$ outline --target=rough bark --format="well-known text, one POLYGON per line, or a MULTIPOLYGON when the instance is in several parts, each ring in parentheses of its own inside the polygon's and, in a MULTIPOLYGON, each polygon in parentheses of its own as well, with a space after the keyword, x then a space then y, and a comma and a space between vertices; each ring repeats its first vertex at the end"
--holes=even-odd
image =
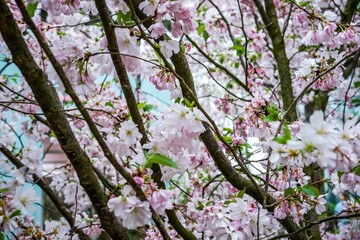
MULTIPOLYGON (((141 116, 139 111, 137 107, 137 103, 136 98, 131 87, 127 71, 121 57, 119 47, 117 43, 116 36, 114 29, 112 26, 112 20, 110 15, 105 1, 101 0, 96 0, 95 2, 101 19, 108 42, 108 48, 111 53, 111 57, 123 91, 125 96, 132 120, 137 124, 139 130, 142 135, 141 144, 142 145, 149 141, 141 116)), ((194 235, 190 231, 186 230, 178 219, 174 210, 166 210, 167 215, 170 223, 178 233, 181 236, 186 239, 196 239, 194 235)), ((154 180, 160 188, 165 189, 165 184, 161 181, 162 175, 160 167, 158 164, 153 164, 152 168, 153 172, 152 176, 154 180)), ((162 230, 160 227, 159 229, 161 232, 162 230)), ((162 232, 163 235, 167 233, 162 232)))
MULTIPOLYGON (((281 92, 283 107, 286 111, 290 106, 294 99, 292 84, 291 72, 290 71, 289 60, 286 53, 284 38, 277 19, 277 15, 275 6, 273 0, 265 0, 265 10, 259 0, 253 0, 256 6, 265 25, 273 46, 272 51, 276 61, 279 75, 281 92)), ((296 108, 294 105, 287 116, 287 121, 293 121, 297 120, 297 115, 296 108)))
MULTIPOLYGON (((246 193, 262 204, 264 200, 263 196, 267 194, 268 205, 270 205, 276 201, 270 195, 264 192, 260 194, 255 186, 247 179, 243 177, 232 167, 231 163, 225 155, 222 148, 215 138, 213 133, 207 124, 205 124, 206 131, 199 136, 204 143, 215 163, 226 179, 236 188, 240 190, 246 189, 246 193)), ((183 53, 179 52, 171 57, 172 62, 174 65, 176 73, 183 79, 186 85, 190 87, 191 91, 196 95, 195 85, 189 64, 183 53)), ((150 27, 152 23, 150 19, 146 21, 146 17, 138 7, 138 6, 141 1, 133 0, 132 3, 137 15, 146 28, 150 27)), ((288 217, 283 220, 279 221, 289 233, 296 232, 299 228, 290 217, 288 217)), ((193 94, 186 90, 187 88, 181 84, 182 93, 184 97, 193 102, 193 94)), ((293 235, 293 239, 307 239, 306 235, 302 232, 293 235)), ((273 206, 265 208, 272 213, 275 207, 273 206)))
POLYGON ((81 148, 73 132, 65 115, 63 114, 60 101, 54 89, 49 83, 47 77, 34 60, 26 44, 9 8, 4 0, 0 0, 0 29, 2 36, 10 51, 14 62, 18 67, 31 89, 34 95, 59 142, 62 149, 65 153, 72 164, 78 176, 81 185, 89 197, 97 214, 98 214, 102 227, 113 239, 128 239, 126 232, 116 217, 111 213, 107 207, 107 197, 98 181, 93 171, 89 158, 81 148))

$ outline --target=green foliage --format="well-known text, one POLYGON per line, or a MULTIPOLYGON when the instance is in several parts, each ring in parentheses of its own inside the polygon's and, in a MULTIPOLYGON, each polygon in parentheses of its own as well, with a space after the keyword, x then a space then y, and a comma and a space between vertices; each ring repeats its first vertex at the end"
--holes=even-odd
POLYGON ((266 107, 266 114, 263 118, 262 120, 265 121, 270 122, 274 122, 279 120, 279 114, 278 109, 275 105, 271 104, 266 107))
POLYGON ((195 102, 194 101, 190 102, 187 98, 184 97, 181 103, 185 106, 186 106, 192 110, 195 104, 195 102))
POLYGON ((244 189, 240 191, 237 195, 238 198, 243 198, 244 195, 246 191, 246 186, 244 189))
POLYGON ((198 206, 196 208, 197 210, 201 210, 200 211, 204 209, 204 206, 202 202, 198 201, 198 206))
POLYGON ((294 193, 295 191, 295 189, 293 188, 287 188, 284 192, 284 196, 287 197, 294 193))
POLYGON ((240 45, 235 45, 231 47, 231 49, 236 50, 237 55, 240 56, 238 55, 243 55, 245 52, 245 47, 240 45))
POLYGON ((205 24, 200 21, 198 21, 198 32, 199 36, 202 36, 206 42, 208 40, 210 36, 208 32, 205 29, 206 25, 205 27, 205 24))
POLYGON ((8 192, 9 189, 7 188, 1 188, 0 190, 0 194, 3 193, 8 192))
POLYGON ((155 108, 155 106, 151 104, 147 104, 146 102, 142 102, 138 104, 138 109, 142 109, 145 111, 143 112, 148 112, 155 108))
POLYGON ((360 176, 360 165, 359 165, 355 167, 350 171, 353 173, 359 176, 360 176))
POLYGON ((29 3, 27 7, 27 11, 31 17, 34 17, 35 13, 38 3, 39 2, 34 2, 36 3, 29 3))
POLYGON ((287 141, 291 140, 291 134, 289 129, 286 123, 283 127, 284 135, 278 136, 274 138, 274 142, 275 141, 281 144, 286 144, 287 142, 287 141))
POLYGON ((105 103, 105 106, 109 106, 110 107, 115 108, 115 107, 112 102, 108 101, 105 103))
POLYGON ((14 211, 14 213, 13 211, 9 217, 10 218, 17 217, 15 216, 20 216, 21 214, 21 210, 18 209, 14 211))
POLYGON ((302 7, 310 7, 311 5, 311 1, 301 1, 297 3, 299 4, 298 5, 302 7))
POLYGON ((351 101, 354 106, 356 107, 360 106, 360 97, 355 97, 357 98, 352 99, 352 101, 351 101))
POLYGON ((319 197, 318 196, 320 195, 320 191, 315 187, 310 185, 304 185, 306 186, 302 186, 301 189, 302 191, 311 196, 319 197))
POLYGON ((117 16, 117 20, 118 24, 123 24, 127 26, 133 25, 135 23, 132 19, 132 13, 130 11, 125 14, 120 11, 119 11, 116 16, 117 16))
POLYGON ((166 166, 174 168, 177 168, 177 166, 175 162, 173 160, 166 156, 158 153, 151 153, 149 154, 145 154, 146 160, 145 164, 144 165, 145 168, 151 168, 153 163, 166 166))

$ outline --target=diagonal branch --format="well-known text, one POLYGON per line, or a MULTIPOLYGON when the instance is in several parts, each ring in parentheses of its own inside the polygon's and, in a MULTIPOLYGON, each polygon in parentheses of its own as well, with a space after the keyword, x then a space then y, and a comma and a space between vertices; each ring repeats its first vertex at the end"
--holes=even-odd
MULTIPOLYGON (((226 179, 236 188, 240 190, 246 189, 246 193, 252 197, 260 203, 264 202, 264 196, 267 196, 269 205, 272 206, 264 206, 268 211, 273 212, 275 207, 272 205, 276 200, 269 194, 263 191, 259 192, 257 184, 241 176, 236 169, 233 168, 230 161, 225 155, 221 147, 215 138, 208 124, 204 124, 206 131, 199 136, 204 143, 215 163, 226 179)), ((183 96, 192 101, 198 102, 195 89, 193 77, 188 63, 183 53, 180 52, 170 57, 174 65, 177 76, 180 81, 181 89, 182 87, 183 96)), ((297 231, 299 228, 290 217, 288 217, 283 220, 279 220, 279 221, 289 233, 297 231)), ((146 17, 140 10, 138 6, 140 1, 134 0, 131 2, 138 17, 142 20, 146 18, 146 17)), ((303 233, 295 234, 296 239, 306 239, 306 237, 303 233)), ((149 21, 144 22, 144 26, 148 28, 153 24, 150 19, 149 21)), ((171 65, 167 67, 171 70, 171 65)))
MULTIPOLYGON (((117 160, 107 145, 100 132, 97 128, 95 124, 92 120, 88 112, 77 95, 72 87, 70 82, 65 73, 62 67, 53 54, 49 46, 32 20, 25 7, 21 0, 15 0, 24 18, 24 20, 33 32, 37 39, 41 47, 47 55, 55 70, 59 76, 66 90, 83 116, 95 138, 96 138, 106 157, 120 174, 121 174, 132 187, 136 193, 137 196, 143 201, 148 201, 145 195, 141 189, 136 183, 129 172, 125 168, 119 164, 117 160)), ((165 239, 169 239, 167 232, 161 219, 150 205, 150 209, 152 213, 152 217, 158 228, 164 237, 165 239)), ((138 113, 137 106, 135 103, 135 107, 138 113)), ((129 84, 131 93, 132 94, 131 86, 129 84)))
POLYGON ((93 172, 89 157, 86 154, 81 148, 72 130, 66 117, 62 111, 61 103, 54 88, 49 83, 47 77, 34 60, 31 54, 18 26, 13 17, 12 13, 4 0, 0 0, 0 29, 2 36, 12 55, 14 63, 17 65, 32 91, 36 100, 42 109, 59 142, 61 147, 71 162, 78 176, 81 185, 84 189, 93 204, 95 210, 99 217, 102 227, 108 232, 110 236, 116 239, 129 239, 125 230, 117 218, 111 213, 107 207, 107 197, 93 172))
MULTIPOLYGON (((111 53, 111 57, 114 65, 121 84, 121 87, 124 93, 131 116, 133 120, 138 126, 139 130, 143 137, 141 141, 142 145, 149 141, 148 137, 139 112, 137 105, 136 99, 133 92, 131 87, 126 69, 121 57, 120 50, 117 44, 117 41, 114 29, 112 25, 112 20, 110 15, 105 1, 101 0, 97 0, 95 1, 104 29, 105 33, 108 43, 108 48, 111 53)), ((196 239, 194 235, 189 231, 183 227, 181 223, 178 219, 174 210, 166 210, 169 222, 182 237, 188 239, 196 239)), ((161 173, 160 166, 154 163, 152 168, 153 172, 153 178, 159 187, 165 189, 165 184, 161 180, 162 175, 161 173)), ((160 227, 159 229, 163 236, 167 236, 166 230, 160 227)), ((144 21, 148 20, 147 16, 144 21)))
MULTIPOLYGON (((47 195, 52 201, 58 210, 67 221, 71 227, 75 232, 79 234, 79 238, 82 240, 90 240, 90 238, 80 229, 75 226, 75 221, 72 215, 67 209, 64 203, 52 189, 48 183, 43 177, 39 177, 35 172, 32 176, 34 180, 34 183, 40 187, 47 195)), ((11 151, 4 146, 0 144, 0 152, 2 152, 9 160, 11 162, 19 169, 25 166, 15 155, 13 155, 11 151)))

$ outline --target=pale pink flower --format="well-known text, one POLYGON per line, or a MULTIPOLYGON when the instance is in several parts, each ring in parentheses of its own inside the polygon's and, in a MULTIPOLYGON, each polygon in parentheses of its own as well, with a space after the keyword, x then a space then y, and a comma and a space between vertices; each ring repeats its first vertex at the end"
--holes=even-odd
POLYGON ((151 32, 151 37, 153 37, 155 39, 159 38, 161 36, 167 32, 165 28, 163 23, 160 21, 154 24, 149 27, 149 31, 151 32))
POLYGON ((183 33, 181 28, 181 24, 178 22, 174 22, 171 27, 171 31, 172 35, 176 38, 181 36, 183 33))
POLYGON ((142 135, 139 131, 135 124, 131 121, 124 121, 126 122, 121 123, 121 127, 119 132, 119 136, 121 140, 125 143, 129 145, 133 144, 137 141, 141 139, 142 135))
POLYGON ((156 8, 158 4, 158 0, 146 0, 142 2, 139 5, 139 9, 143 11, 147 16, 153 16, 155 12, 156 8))
POLYGON ((163 215, 164 214, 166 209, 172 209, 173 207, 171 199, 171 192, 168 190, 160 189, 160 190, 153 192, 150 202, 152 206, 156 212, 163 215))
POLYGON ((337 14, 336 14, 333 12, 328 10, 324 12, 324 17, 325 17, 327 21, 331 21, 332 22, 336 21, 337 17, 338 17, 337 14))
POLYGON ((322 215, 320 214, 323 213, 326 209, 326 204, 327 202, 324 195, 320 196, 319 197, 317 200, 317 203, 315 207, 315 210, 318 215, 322 215))
POLYGON ((120 197, 113 198, 108 201, 107 205, 110 211, 114 212, 114 215, 119 218, 122 218, 122 215, 124 211, 125 211, 128 206, 128 199, 124 196, 118 196, 120 197))
POLYGON ((150 206, 148 202, 142 201, 135 197, 128 197, 127 200, 127 208, 122 214, 122 222, 125 228, 134 229, 143 226, 149 222, 151 218, 150 206))
POLYGON ((14 204, 18 209, 22 211, 23 214, 26 214, 35 210, 35 208, 34 204, 38 202, 40 200, 36 195, 36 194, 35 190, 31 187, 27 188, 29 189, 24 190, 20 188, 17 189, 16 192, 14 199, 14 204))
POLYGON ((107 0, 108 4, 111 8, 112 11, 120 10, 122 13, 126 14, 129 10, 129 9, 125 1, 123 0, 107 0))
POLYGON ((310 59, 305 59, 301 62, 300 67, 298 71, 300 74, 300 76, 306 76, 308 75, 317 68, 317 64, 315 59, 308 58, 310 59))
POLYGON ((178 53, 180 50, 179 44, 178 41, 174 40, 167 40, 165 41, 161 41, 159 44, 161 48, 161 51, 165 58, 169 58, 174 54, 178 53))

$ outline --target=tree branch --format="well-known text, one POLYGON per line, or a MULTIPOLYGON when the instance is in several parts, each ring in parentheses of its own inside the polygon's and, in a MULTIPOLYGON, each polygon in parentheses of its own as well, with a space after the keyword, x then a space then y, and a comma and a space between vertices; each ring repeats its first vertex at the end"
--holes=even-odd
MULTIPOLYGON (((288 109, 294 99, 292 84, 291 74, 289 64, 289 60, 286 53, 285 45, 282 32, 279 25, 276 11, 275 6, 273 0, 265 0, 265 9, 259 0, 253 0, 266 27, 266 29, 272 41, 273 46, 272 51, 276 61, 279 74, 280 81, 281 95, 284 109, 288 109)), ((297 116, 296 107, 292 106, 287 116, 287 121, 293 121, 297 120, 297 116)))
POLYGON ((280 235, 270 239, 271 240, 279 239, 282 238, 286 238, 291 237, 298 233, 302 232, 312 227, 313 226, 315 226, 325 222, 342 219, 357 218, 359 218, 360 217, 360 213, 354 213, 352 214, 344 215, 340 215, 328 217, 315 222, 312 222, 304 227, 301 228, 296 231, 296 232, 288 234, 280 235))
POLYGON ((108 232, 110 236, 116 239, 128 239, 126 232, 116 217, 111 213, 107 207, 107 197, 98 181, 93 171, 89 158, 81 148, 68 122, 66 117, 63 113, 60 101, 54 89, 49 83, 47 77, 35 62, 26 44, 9 8, 4 0, 0 0, 0 29, 2 36, 12 55, 14 63, 17 65, 31 89, 36 99, 44 113, 59 142, 61 147, 71 162, 78 176, 81 185, 84 189, 93 204, 95 210, 99 217, 102 227, 108 232))
MULTIPOLYGON (((90 239, 82 230, 77 228, 75 225, 75 221, 71 214, 67 209, 65 205, 55 192, 52 189, 48 183, 45 178, 41 177, 34 173, 32 176, 34 180, 34 183, 40 187, 47 195, 52 201, 58 210, 61 214, 67 221, 72 229, 77 233, 79 234, 79 238, 82 240, 90 240, 90 239)), ((0 145, 0 150, 9 160, 11 162, 19 169, 26 166, 16 157, 16 156, 12 154, 12 152, 2 145, 0 145)))
MULTIPOLYGON (((269 204, 276 202, 270 195, 264 192, 259 193, 258 188, 251 182, 242 176, 232 167, 231 163, 225 155, 222 149, 215 138, 208 124, 204 124, 206 131, 199 136, 204 143, 215 163, 228 181, 236 188, 240 190, 246 189, 246 193, 252 197, 260 203, 263 203, 263 195, 267 195, 269 204)), ((186 58, 182 52, 172 55, 171 59, 174 65, 178 79, 182 79, 180 83, 184 97, 192 101, 198 102, 197 98, 192 74, 186 58)), ((298 227, 291 218, 288 217, 283 220, 279 220, 279 221, 289 233, 294 232, 298 229, 298 227)), ((147 17, 142 13, 138 7, 140 1, 134 0, 131 2, 134 7, 137 17, 138 15, 141 20, 147 17)), ((152 22, 150 20, 143 23, 147 28, 151 26, 152 22)), ((299 239, 306 239, 306 236, 301 233, 296 235, 299 239)), ((266 206, 266 209, 273 213, 275 207, 266 206)))

